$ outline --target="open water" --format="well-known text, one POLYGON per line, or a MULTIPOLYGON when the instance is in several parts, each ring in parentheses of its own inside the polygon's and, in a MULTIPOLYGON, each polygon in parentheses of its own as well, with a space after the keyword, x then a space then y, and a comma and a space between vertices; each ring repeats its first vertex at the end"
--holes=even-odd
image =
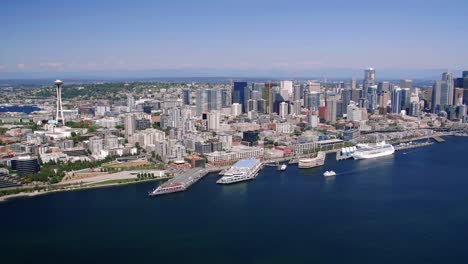
POLYGON ((146 194, 159 183, 154 182, 73 192, 56 193, 30 198, 20 198, 0 204, 0 258, 2 263, 468 263, 468 138, 449 137, 445 143, 436 143, 431 146, 396 153, 392 156, 371 160, 349 160, 337 162, 333 156, 328 156, 324 167, 298 171, 297 166, 291 164, 285 172, 277 172, 274 167, 266 167, 255 180, 228 186, 221 186, 214 183, 220 176, 213 174, 205 177, 186 192, 150 198, 146 194), (331 168, 339 175, 326 180, 321 174, 331 168))

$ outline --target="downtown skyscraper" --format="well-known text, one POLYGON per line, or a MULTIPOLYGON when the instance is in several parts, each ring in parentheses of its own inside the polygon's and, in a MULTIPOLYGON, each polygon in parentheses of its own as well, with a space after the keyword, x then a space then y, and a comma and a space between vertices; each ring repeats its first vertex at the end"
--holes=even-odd
POLYGON ((242 105, 242 113, 246 113, 248 101, 250 96, 250 90, 248 87, 247 82, 234 82, 234 84, 232 92, 232 102, 234 103, 238 103, 242 105))

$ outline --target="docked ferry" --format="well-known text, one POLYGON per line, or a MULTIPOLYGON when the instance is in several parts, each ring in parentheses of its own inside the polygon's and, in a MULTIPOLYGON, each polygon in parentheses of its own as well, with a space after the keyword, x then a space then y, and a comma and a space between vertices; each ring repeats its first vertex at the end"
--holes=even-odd
POLYGON ((362 159, 368 159, 391 155, 395 152, 393 145, 389 144, 384 141, 380 142, 382 143, 377 143, 374 145, 360 145, 358 148, 352 155, 355 160, 362 159))
POLYGON ((223 176, 216 182, 219 184, 229 184, 249 180, 254 179, 262 168, 262 162, 258 159, 253 158, 251 159, 247 159, 241 160, 237 162, 231 167, 226 171, 224 172, 223 176))
POLYGON ((154 196, 162 194, 167 194, 175 192, 177 192, 185 190, 185 187, 183 183, 177 182, 169 182, 161 185, 153 191, 149 193, 149 196, 154 196))

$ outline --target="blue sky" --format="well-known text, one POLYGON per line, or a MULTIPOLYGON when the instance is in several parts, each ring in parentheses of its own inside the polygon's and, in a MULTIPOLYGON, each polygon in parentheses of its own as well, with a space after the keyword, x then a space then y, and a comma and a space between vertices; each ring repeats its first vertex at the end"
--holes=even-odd
POLYGON ((304 76, 320 73, 332 75, 361 73, 363 68, 371 66, 383 72, 417 72, 421 70, 450 69, 456 71, 468 68, 468 37, 467 30, 468 2, 464 0, 446 0, 340 1, 336 0, 314 1, 239 0, 235 1, 211 0, 185 1, 178 0, 164 1, 136 0, 132 1, 106 0, 40 0, 0 0, 0 17, 2 21, 0 28, 0 77, 34 74, 112 74, 143 75, 176 73, 190 75, 276 75, 304 76))

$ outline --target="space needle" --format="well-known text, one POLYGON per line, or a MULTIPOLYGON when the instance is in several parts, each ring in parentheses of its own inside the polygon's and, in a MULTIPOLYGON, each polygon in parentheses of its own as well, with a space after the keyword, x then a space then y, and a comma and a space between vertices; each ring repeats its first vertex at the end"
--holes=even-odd
POLYGON ((61 87, 63 83, 64 82, 60 80, 56 80, 54 83, 56 86, 56 95, 57 99, 56 108, 56 116, 55 120, 57 123, 62 123, 63 126, 65 122, 65 121, 63 113, 62 101, 61 96, 61 87))

